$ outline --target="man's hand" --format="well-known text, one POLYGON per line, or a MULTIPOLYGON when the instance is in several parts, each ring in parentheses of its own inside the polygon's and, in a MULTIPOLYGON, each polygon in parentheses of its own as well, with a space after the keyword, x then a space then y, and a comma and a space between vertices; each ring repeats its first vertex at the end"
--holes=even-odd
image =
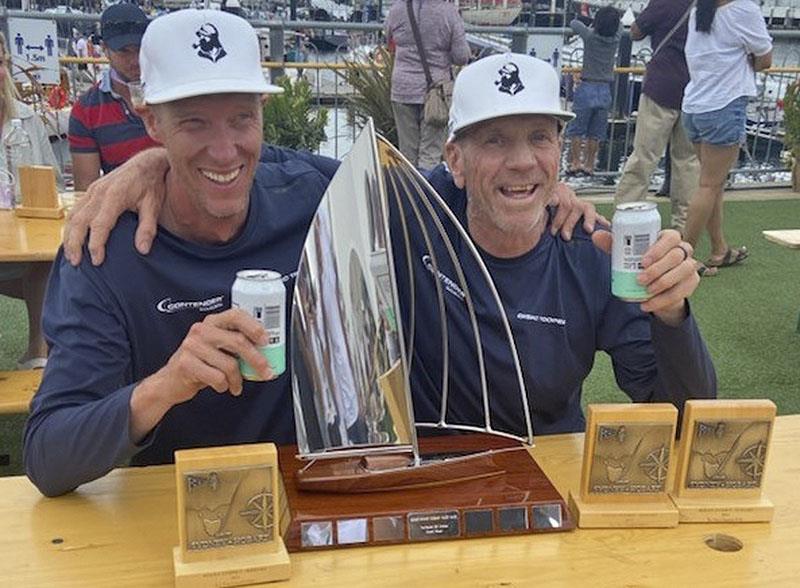
POLYGON ((65 256, 72 265, 77 266, 81 260, 83 244, 89 232, 89 251, 93 265, 100 265, 104 260, 106 242, 120 215, 127 209, 139 213, 139 221, 135 238, 136 249, 143 254, 148 253, 157 229, 157 221, 165 193, 164 178, 168 169, 166 150, 160 147, 147 150, 136 155, 122 166, 102 177, 90 185, 85 196, 78 201, 70 213, 65 228, 63 245, 65 256))
POLYGON ((219 393, 229 392, 236 397, 242 393, 242 379, 238 362, 239 356, 245 361, 264 379, 268 380, 274 377, 270 366, 257 347, 268 344, 267 332, 259 322, 240 309, 231 309, 221 313, 209 315, 204 320, 193 325, 179 347, 172 355, 165 366, 141 382, 134 390, 131 397, 130 437, 135 442, 140 441, 150 430, 156 426, 171 407, 190 400, 203 388, 210 387, 219 393))
MULTIPOLYGON (((668 229, 661 232, 656 243, 649 248, 641 260, 644 268, 637 278, 638 283, 646 287, 651 298, 640 305, 642 311, 652 313, 663 322, 672 326, 678 326, 685 318, 687 313, 685 301, 695 290, 701 281, 696 270, 696 262, 693 258, 693 249, 690 244, 682 240, 679 231, 668 229)), ((612 235, 606 231, 598 231, 592 235, 593 243, 607 252, 611 251, 612 235)))
POLYGON ((583 215, 584 220, 583 226, 587 233, 593 234, 597 221, 607 227, 611 225, 603 216, 598 214, 594 205, 587 201, 580 199, 570 187, 560 181, 556 186, 549 204, 558 207, 556 214, 551 224, 551 234, 556 235, 560 230, 563 240, 570 240, 575 226, 583 215))

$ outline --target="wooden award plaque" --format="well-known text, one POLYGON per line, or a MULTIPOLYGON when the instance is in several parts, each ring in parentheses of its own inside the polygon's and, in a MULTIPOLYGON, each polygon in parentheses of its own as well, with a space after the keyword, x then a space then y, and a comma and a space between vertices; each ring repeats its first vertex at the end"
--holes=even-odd
POLYGON ((671 404, 598 404, 589 406, 579 494, 569 493, 570 506, 580 528, 644 528, 673 527, 678 525, 678 513, 669 496, 672 457, 678 410, 671 404))
POLYGON ((276 449, 272 443, 195 449, 175 451, 175 460, 179 534, 180 544, 173 549, 175 587, 180 588, 197 588, 252 585, 289 578, 291 570, 289 558, 277 525, 278 470, 276 449))
POLYGON ((772 503, 762 495, 762 485, 776 413, 776 405, 768 400, 689 400, 686 405, 682 426, 681 448, 679 454, 676 481, 672 498, 679 511, 680 522, 763 522, 772 520, 774 509, 772 503))
POLYGON ((51 166, 19 166, 21 204, 15 208, 15 214, 20 217, 60 219, 64 217, 64 210, 60 203, 56 185, 55 172, 51 166))
POLYGON ((497 450, 492 456, 498 471, 497 475, 421 488, 360 493, 311 492, 298 489, 297 472, 306 463, 296 459, 297 447, 280 447, 280 462, 284 485, 281 522, 289 552, 349 547, 573 530, 574 523, 563 499, 530 455, 528 448, 512 440, 485 435, 450 435, 452 436, 419 438, 421 456, 457 455, 491 449, 497 450))

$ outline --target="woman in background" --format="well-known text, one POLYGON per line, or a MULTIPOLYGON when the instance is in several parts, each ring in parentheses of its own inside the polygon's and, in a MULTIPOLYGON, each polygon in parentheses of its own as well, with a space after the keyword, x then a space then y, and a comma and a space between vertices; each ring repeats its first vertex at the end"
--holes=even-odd
MULTIPOLYGON (((42 334, 41 325, 42 306, 47 282, 51 266, 51 262, 33 262, 29 263, 0 263, 0 294, 24 300, 27 308, 29 329, 27 351, 19 358, 17 369, 43 368, 46 363, 47 347, 42 334)), ((22 160, 16 164, 52 166, 60 178, 59 169, 44 124, 32 108, 18 100, 10 71, 10 56, 8 52, 5 36, 0 32, 0 121, 2 125, 2 136, 4 140, 12 128, 11 119, 19 119, 32 144, 18 155, 22 160)), ((16 170, 9 170, 5 148, 0 155, 0 170, 15 174, 16 170)))
POLYGON ((391 82, 391 99, 400 152, 415 166, 428 170, 440 163, 446 136, 446 125, 432 125, 423 121, 423 108, 428 87, 420 55, 408 14, 408 3, 410 2, 419 31, 433 83, 452 78, 452 65, 465 65, 470 57, 470 49, 466 41, 464 25, 455 5, 441 0, 396 0, 391 7, 384 26, 386 38, 390 48, 394 46, 395 59, 391 82))
POLYGON ((569 26, 583 39, 583 62, 580 83, 575 91, 573 107, 576 117, 567 127, 566 134, 571 140, 569 162, 567 176, 584 175, 592 175, 600 142, 606 139, 609 109, 612 103, 611 86, 616 53, 620 38, 620 13, 613 6, 604 6, 597 11, 592 29, 576 18, 569 26))
POLYGON ((711 244, 711 256, 697 268, 701 276, 715 274, 718 268, 738 264, 749 255, 746 247, 730 248, 723 232, 723 191, 728 174, 737 159, 740 148, 745 139, 746 107, 749 96, 756 96, 755 72, 769 68, 772 61, 772 43, 758 5, 748 0, 698 0, 689 17, 688 34, 685 50, 690 80, 684 92, 682 122, 697 152, 701 165, 699 188, 690 201, 684 237, 695 248, 704 229, 708 231, 711 244))

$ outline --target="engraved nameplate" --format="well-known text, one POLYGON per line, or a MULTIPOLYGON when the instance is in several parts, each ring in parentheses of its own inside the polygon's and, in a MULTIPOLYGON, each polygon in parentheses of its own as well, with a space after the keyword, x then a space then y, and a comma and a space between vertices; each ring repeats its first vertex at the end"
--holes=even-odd
POLYGON ((188 471, 184 476, 186 536, 186 550, 197 551, 239 545, 271 542, 275 532, 273 517, 272 470, 270 466, 246 467, 188 471))
POLYGON ((761 487, 771 424, 770 421, 708 419, 696 422, 692 434, 692 443, 685 483, 685 487, 691 489, 749 489, 761 487))
POLYGON ((420 541, 442 539, 460 537, 460 532, 459 515, 458 511, 446 511, 442 512, 416 512, 407 514, 408 521, 409 536, 410 540, 420 541))
POLYGON ((588 489, 590 493, 605 494, 636 494, 665 492, 669 469, 670 450, 673 426, 667 423, 626 422, 625 424, 613 423, 604 423, 598 426, 592 458, 588 489))

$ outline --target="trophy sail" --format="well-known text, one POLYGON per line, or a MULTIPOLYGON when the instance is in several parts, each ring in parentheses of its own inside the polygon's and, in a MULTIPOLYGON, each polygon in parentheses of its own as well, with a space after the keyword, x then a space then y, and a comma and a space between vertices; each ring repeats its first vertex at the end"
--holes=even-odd
POLYGON ((454 456, 420 459, 415 428, 420 427, 489 433, 533 444, 529 405, 513 337, 499 296, 480 255, 456 217, 426 181, 388 142, 376 136, 370 120, 331 182, 312 223, 299 266, 292 309, 292 380, 298 446, 302 457, 315 460, 297 476, 315 489, 333 491, 371 491, 412 485, 414 476, 424 485, 499 474, 488 449, 483 456, 454 456), (495 428, 492 423, 493 407, 488 388, 481 332, 489 328, 502 332, 507 340, 506 358, 516 371, 519 427, 511 432, 495 428), (437 398, 420 399, 409 386, 425 359, 416 350, 422 340, 428 354, 432 340, 438 342, 433 354, 437 375, 437 398), (465 383, 450 364, 453 338, 469 339, 476 368, 474 382, 465 383), (475 404, 483 417, 471 422, 459 418, 453 407, 475 404), (453 312, 467 313, 468 332, 454 331, 448 325, 453 312), (436 301, 429 310, 437 316, 420 321, 418 297, 436 301), (435 418, 417 418, 413 401, 435 406, 435 418), (341 463, 324 465, 317 458, 350 458, 341 463), (469 284, 461 264, 470 264, 472 279, 478 283, 469 284), (377 453, 399 453, 403 455, 352 459, 377 453), (483 313, 491 315, 490 325, 478 316, 477 303, 483 313))
POLYGON ((408 391, 406 364, 399 335, 397 295, 393 288, 390 253, 376 152, 375 136, 370 122, 338 170, 323 198, 310 228, 299 266, 292 308, 292 353, 294 408, 298 446, 302 456, 323 457, 333 451, 338 457, 350 452, 414 452, 415 436, 408 391))

